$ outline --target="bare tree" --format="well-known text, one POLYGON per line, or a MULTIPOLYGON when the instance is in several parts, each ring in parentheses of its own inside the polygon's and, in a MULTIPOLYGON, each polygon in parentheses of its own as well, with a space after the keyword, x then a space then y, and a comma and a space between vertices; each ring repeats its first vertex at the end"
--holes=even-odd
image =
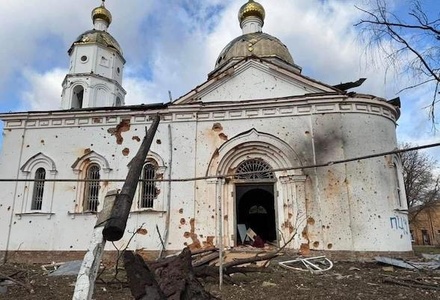
POLYGON ((410 4, 407 13, 403 13, 395 14, 387 4, 387 0, 372 0, 373 4, 371 8, 367 9, 359 7, 355 7, 363 12, 364 16, 355 26, 359 27, 361 31, 361 36, 367 45, 367 51, 376 50, 380 52, 386 59, 388 66, 411 76, 412 82, 406 86, 402 87, 401 91, 424 85, 431 85, 433 92, 433 97, 430 105, 426 106, 430 108, 430 118, 434 123, 435 117, 435 113, 434 109, 437 102, 437 96, 439 91, 440 79, 440 19, 437 11, 433 12, 426 9, 423 5, 423 1, 419 0, 408 0, 398 1, 402 4, 410 4))
MULTIPOLYGON (((436 166, 436 162, 432 157, 425 153, 416 150, 401 152, 401 157, 403 169, 404 185, 407 198, 408 207, 413 208, 411 219, 414 219, 417 214, 426 209, 427 209, 439 201, 440 193, 440 178, 433 173, 436 166)), ((401 144, 401 149, 407 149, 412 147, 410 143, 401 144)))

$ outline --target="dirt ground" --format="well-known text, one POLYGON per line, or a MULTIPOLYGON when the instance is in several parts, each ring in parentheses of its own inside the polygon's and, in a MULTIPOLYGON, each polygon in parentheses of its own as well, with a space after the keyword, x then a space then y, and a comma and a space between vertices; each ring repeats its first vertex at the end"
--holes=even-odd
MULTIPOLYGON (((238 299, 242 300, 271 299, 371 299, 440 299, 440 271, 415 271, 382 265, 375 262, 362 263, 358 262, 343 262, 335 261, 332 269, 321 274, 283 269, 279 267, 277 261, 272 261, 266 272, 260 273, 238 274, 232 277, 235 284, 225 283, 220 292, 217 281, 208 278, 203 281, 205 289, 221 299, 238 299), (406 284, 411 286, 403 286, 396 283, 406 284), (413 287, 420 284, 424 287, 413 287)), ((12 265, 8 264, 0 266, 0 283, 5 282, 1 275, 9 276, 22 284, 0 285, 0 299, 72 299, 76 276, 54 277, 50 276, 38 265, 12 265)), ((120 299, 133 299, 127 286, 124 271, 121 270, 115 279, 114 270, 108 269, 103 272, 97 282, 93 299, 101 300, 120 299)), ((286 260, 291 258, 281 257, 276 260, 286 260)))

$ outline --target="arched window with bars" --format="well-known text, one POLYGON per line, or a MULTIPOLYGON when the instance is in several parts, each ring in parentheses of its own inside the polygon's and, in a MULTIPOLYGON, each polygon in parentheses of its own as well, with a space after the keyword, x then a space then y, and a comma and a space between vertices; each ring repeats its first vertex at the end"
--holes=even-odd
POLYGON ((35 175, 35 179, 32 197, 31 210, 41 210, 42 208, 45 181, 46 177, 46 171, 45 169, 40 167, 36 170, 35 175))
POLYGON ((253 159, 249 159, 244 161, 239 164, 236 170, 235 179, 240 180, 268 180, 273 181, 275 178, 271 167, 267 162, 262 159, 255 158, 253 159))
POLYGON ((156 178, 156 172, 157 168, 156 165, 151 162, 147 162, 143 167, 141 178, 142 179, 141 184, 141 191, 139 203, 139 208, 153 208, 154 200, 157 196, 157 192, 156 185, 154 181, 156 178))
POLYGON ((84 211, 96 212, 98 208, 99 202, 99 197, 100 181, 99 183, 100 175, 100 166, 96 164, 92 164, 87 168, 86 173, 85 179, 84 202, 83 207, 84 211))

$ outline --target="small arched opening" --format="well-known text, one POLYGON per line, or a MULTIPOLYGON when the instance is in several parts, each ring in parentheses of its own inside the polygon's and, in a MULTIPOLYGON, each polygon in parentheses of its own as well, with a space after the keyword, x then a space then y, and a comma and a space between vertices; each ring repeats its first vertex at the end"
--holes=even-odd
POLYGON ((122 106, 122 101, 120 97, 118 97, 120 96, 116 97, 116 101, 115 106, 120 107, 118 106, 122 106))
POLYGON ((74 87, 73 92, 72 103, 71 108, 77 109, 79 108, 83 108, 84 89, 84 87, 80 85, 78 85, 74 87))

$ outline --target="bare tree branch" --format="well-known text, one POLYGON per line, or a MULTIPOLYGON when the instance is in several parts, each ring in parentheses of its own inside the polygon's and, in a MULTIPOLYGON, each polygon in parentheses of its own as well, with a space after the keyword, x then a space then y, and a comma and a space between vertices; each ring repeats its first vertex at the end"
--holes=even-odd
POLYGON ((422 0, 412 0, 406 16, 400 11, 396 14, 388 7, 386 0, 376 0, 374 5, 368 9, 354 6, 365 15, 354 25, 360 29, 360 35, 364 41, 368 51, 377 53, 377 57, 384 59, 387 63, 386 69, 388 74, 388 68, 392 67, 397 71, 407 76, 412 83, 406 83, 404 87, 400 88, 398 93, 429 84, 433 91, 433 98, 430 102, 430 111, 429 116, 434 126, 435 122, 435 106, 437 102, 438 90, 438 86, 440 82, 440 18, 432 18, 424 7, 422 0))
MULTIPOLYGON (((412 29, 427 30, 439 35, 440 35, 440 31, 433 27, 428 25, 416 25, 406 24, 381 21, 378 18, 376 21, 372 20, 366 20, 362 19, 354 25, 357 26, 364 24, 365 24, 386 25, 392 27, 397 27, 401 28, 412 29)), ((368 12, 364 10, 356 6, 356 8, 364 12, 368 12)), ((415 17, 414 18, 418 19, 418 17, 412 14, 409 14, 415 17)))

